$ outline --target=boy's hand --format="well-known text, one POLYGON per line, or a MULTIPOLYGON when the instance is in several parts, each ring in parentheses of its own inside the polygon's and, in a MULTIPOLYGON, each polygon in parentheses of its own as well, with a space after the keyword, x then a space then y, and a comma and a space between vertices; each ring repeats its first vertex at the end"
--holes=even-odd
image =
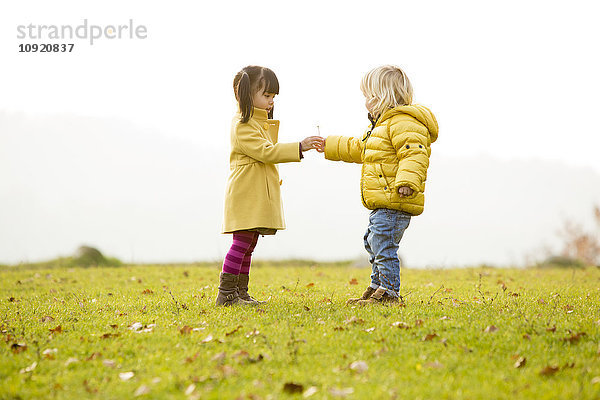
POLYGON ((398 192, 400 196, 400 197, 411 196, 414 192, 412 188, 405 186, 403 186, 398 188, 398 192))
POLYGON ((321 149, 324 145, 324 138, 323 138, 319 136, 310 136, 301 141, 302 151, 307 151, 313 149, 317 149, 317 150, 321 149))

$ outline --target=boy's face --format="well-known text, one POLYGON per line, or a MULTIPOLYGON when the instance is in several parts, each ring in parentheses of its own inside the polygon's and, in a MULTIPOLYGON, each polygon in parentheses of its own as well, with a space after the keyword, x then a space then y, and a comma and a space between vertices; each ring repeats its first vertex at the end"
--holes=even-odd
POLYGON ((274 98, 277 94, 265 92, 261 89, 254 94, 253 99, 254 108, 255 107, 269 111, 273 108, 274 102, 274 98))

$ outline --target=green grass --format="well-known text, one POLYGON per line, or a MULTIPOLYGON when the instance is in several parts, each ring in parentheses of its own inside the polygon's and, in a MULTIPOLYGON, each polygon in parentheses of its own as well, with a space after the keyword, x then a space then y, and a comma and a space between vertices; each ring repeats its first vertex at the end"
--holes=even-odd
POLYGON ((219 266, 125 266, 118 268, 33 269, 4 267, 0 271, 0 312, 3 343, 0 352, 0 399, 131 398, 144 385, 149 392, 139 398, 168 399, 268 399, 303 398, 283 389, 286 383, 294 382, 303 393, 313 386, 311 399, 332 398, 344 393, 351 399, 497 399, 600 398, 600 269, 505 269, 403 270, 401 293, 405 295, 406 306, 345 307, 344 300, 361 294, 368 283, 369 270, 342 266, 262 265, 253 269, 250 292, 257 298, 271 300, 258 308, 218 308, 214 306, 219 266), (135 332, 128 327, 140 322, 148 332, 135 332), (367 371, 351 368, 357 360, 366 363, 367 371), (130 380, 120 380, 119 373, 134 372, 130 380), (519 369, 514 366, 521 356, 527 360, 519 369), (540 373, 547 367, 557 367, 548 374, 540 373), (394 326, 394 322, 404 322, 404 328, 394 326), (493 332, 484 331, 491 326, 498 328, 493 332), (185 334, 185 326, 196 329, 185 334), (360 284, 349 284, 354 277, 360 284), (60 325, 62 332, 51 332, 60 325))

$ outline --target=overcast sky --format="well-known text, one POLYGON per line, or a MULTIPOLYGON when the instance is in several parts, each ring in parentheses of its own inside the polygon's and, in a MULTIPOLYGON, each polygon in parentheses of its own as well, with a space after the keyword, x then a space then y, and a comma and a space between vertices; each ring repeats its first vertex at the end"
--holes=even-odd
MULTIPOLYGON (((414 85, 416 101, 431 108, 440 123, 440 140, 431 148, 435 157, 466 158, 487 157, 507 162, 514 160, 545 160, 600 173, 600 132, 596 118, 599 105, 600 77, 598 8, 594 1, 497 1, 400 1, 338 2, 316 1, 293 2, 277 1, 169 2, 129 1, 23 1, 6 3, 0 15, 0 94, 0 112, 35 122, 50 118, 97 118, 128 126, 145 134, 140 140, 161 140, 193 147, 209 169, 200 173, 218 177, 224 184, 206 192, 211 205, 198 204, 199 212, 222 213, 213 204, 222 204, 223 189, 228 170, 229 125, 235 106, 231 87, 233 76, 240 68, 252 64, 268 66, 278 74, 281 89, 276 101, 276 117, 281 119, 280 141, 297 141, 314 134, 318 123, 324 136, 331 134, 359 135, 368 123, 359 84, 362 75, 375 66, 391 63, 403 68, 414 85), (89 25, 143 24, 147 31, 147 39, 99 39, 92 45, 85 39, 65 40, 76 45, 70 54, 18 53, 18 45, 45 41, 17 39, 18 25, 81 25, 87 19, 89 25)), ((356 168, 339 169, 312 154, 300 168, 307 171, 307 181, 320 178, 316 171, 324 168, 358 181, 356 168)), ((337 205, 326 194, 305 192, 308 197, 320 196, 319 212, 334 213, 337 205)), ((34 259, 67 251, 64 247, 37 253, 29 247, 26 257, 34 259)), ((365 219, 359 205, 343 217, 365 219)), ((6 147, 8 134, 0 127, 0 147, 6 147)), ((0 261, 15 261, 19 256, 0 256, 0 261)), ((7 237, 9 230, 0 220, 0 228, 7 237)), ((19 169, 2 173, 19 176, 19 169)), ((316 256, 328 259, 325 249, 316 256)), ((162 258, 179 259, 171 252, 162 258)), ((550 182, 560 191, 562 182, 550 182)), ((302 179, 295 169, 291 176, 302 179)), ((265 255, 286 257, 276 252, 265 255)), ((511 192, 510 184, 501 191, 511 192)))

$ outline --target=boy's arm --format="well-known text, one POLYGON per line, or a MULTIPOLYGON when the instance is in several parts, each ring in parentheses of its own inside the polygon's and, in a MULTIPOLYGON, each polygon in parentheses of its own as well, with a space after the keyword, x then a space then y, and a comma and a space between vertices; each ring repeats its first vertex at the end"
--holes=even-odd
POLYGON ((342 161, 352 163, 362 163, 362 154, 364 142, 358 138, 354 137, 338 136, 327 136, 325 143, 325 158, 334 161, 342 161))
POLYGON ((236 141, 240 149, 243 153, 256 160, 265 163, 270 163, 272 164, 290 162, 299 162, 301 158, 299 142, 289 143, 278 143, 274 144, 260 135, 258 131, 248 124, 238 124, 236 128, 236 141))
POLYGON ((397 192, 400 187, 408 187, 414 191, 413 195, 422 191, 427 175, 427 171, 429 164, 429 160, 430 150, 428 137, 420 133, 409 131, 396 131, 392 125, 389 133, 393 145, 396 151, 399 162, 399 167, 396 176, 394 188, 397 192))

